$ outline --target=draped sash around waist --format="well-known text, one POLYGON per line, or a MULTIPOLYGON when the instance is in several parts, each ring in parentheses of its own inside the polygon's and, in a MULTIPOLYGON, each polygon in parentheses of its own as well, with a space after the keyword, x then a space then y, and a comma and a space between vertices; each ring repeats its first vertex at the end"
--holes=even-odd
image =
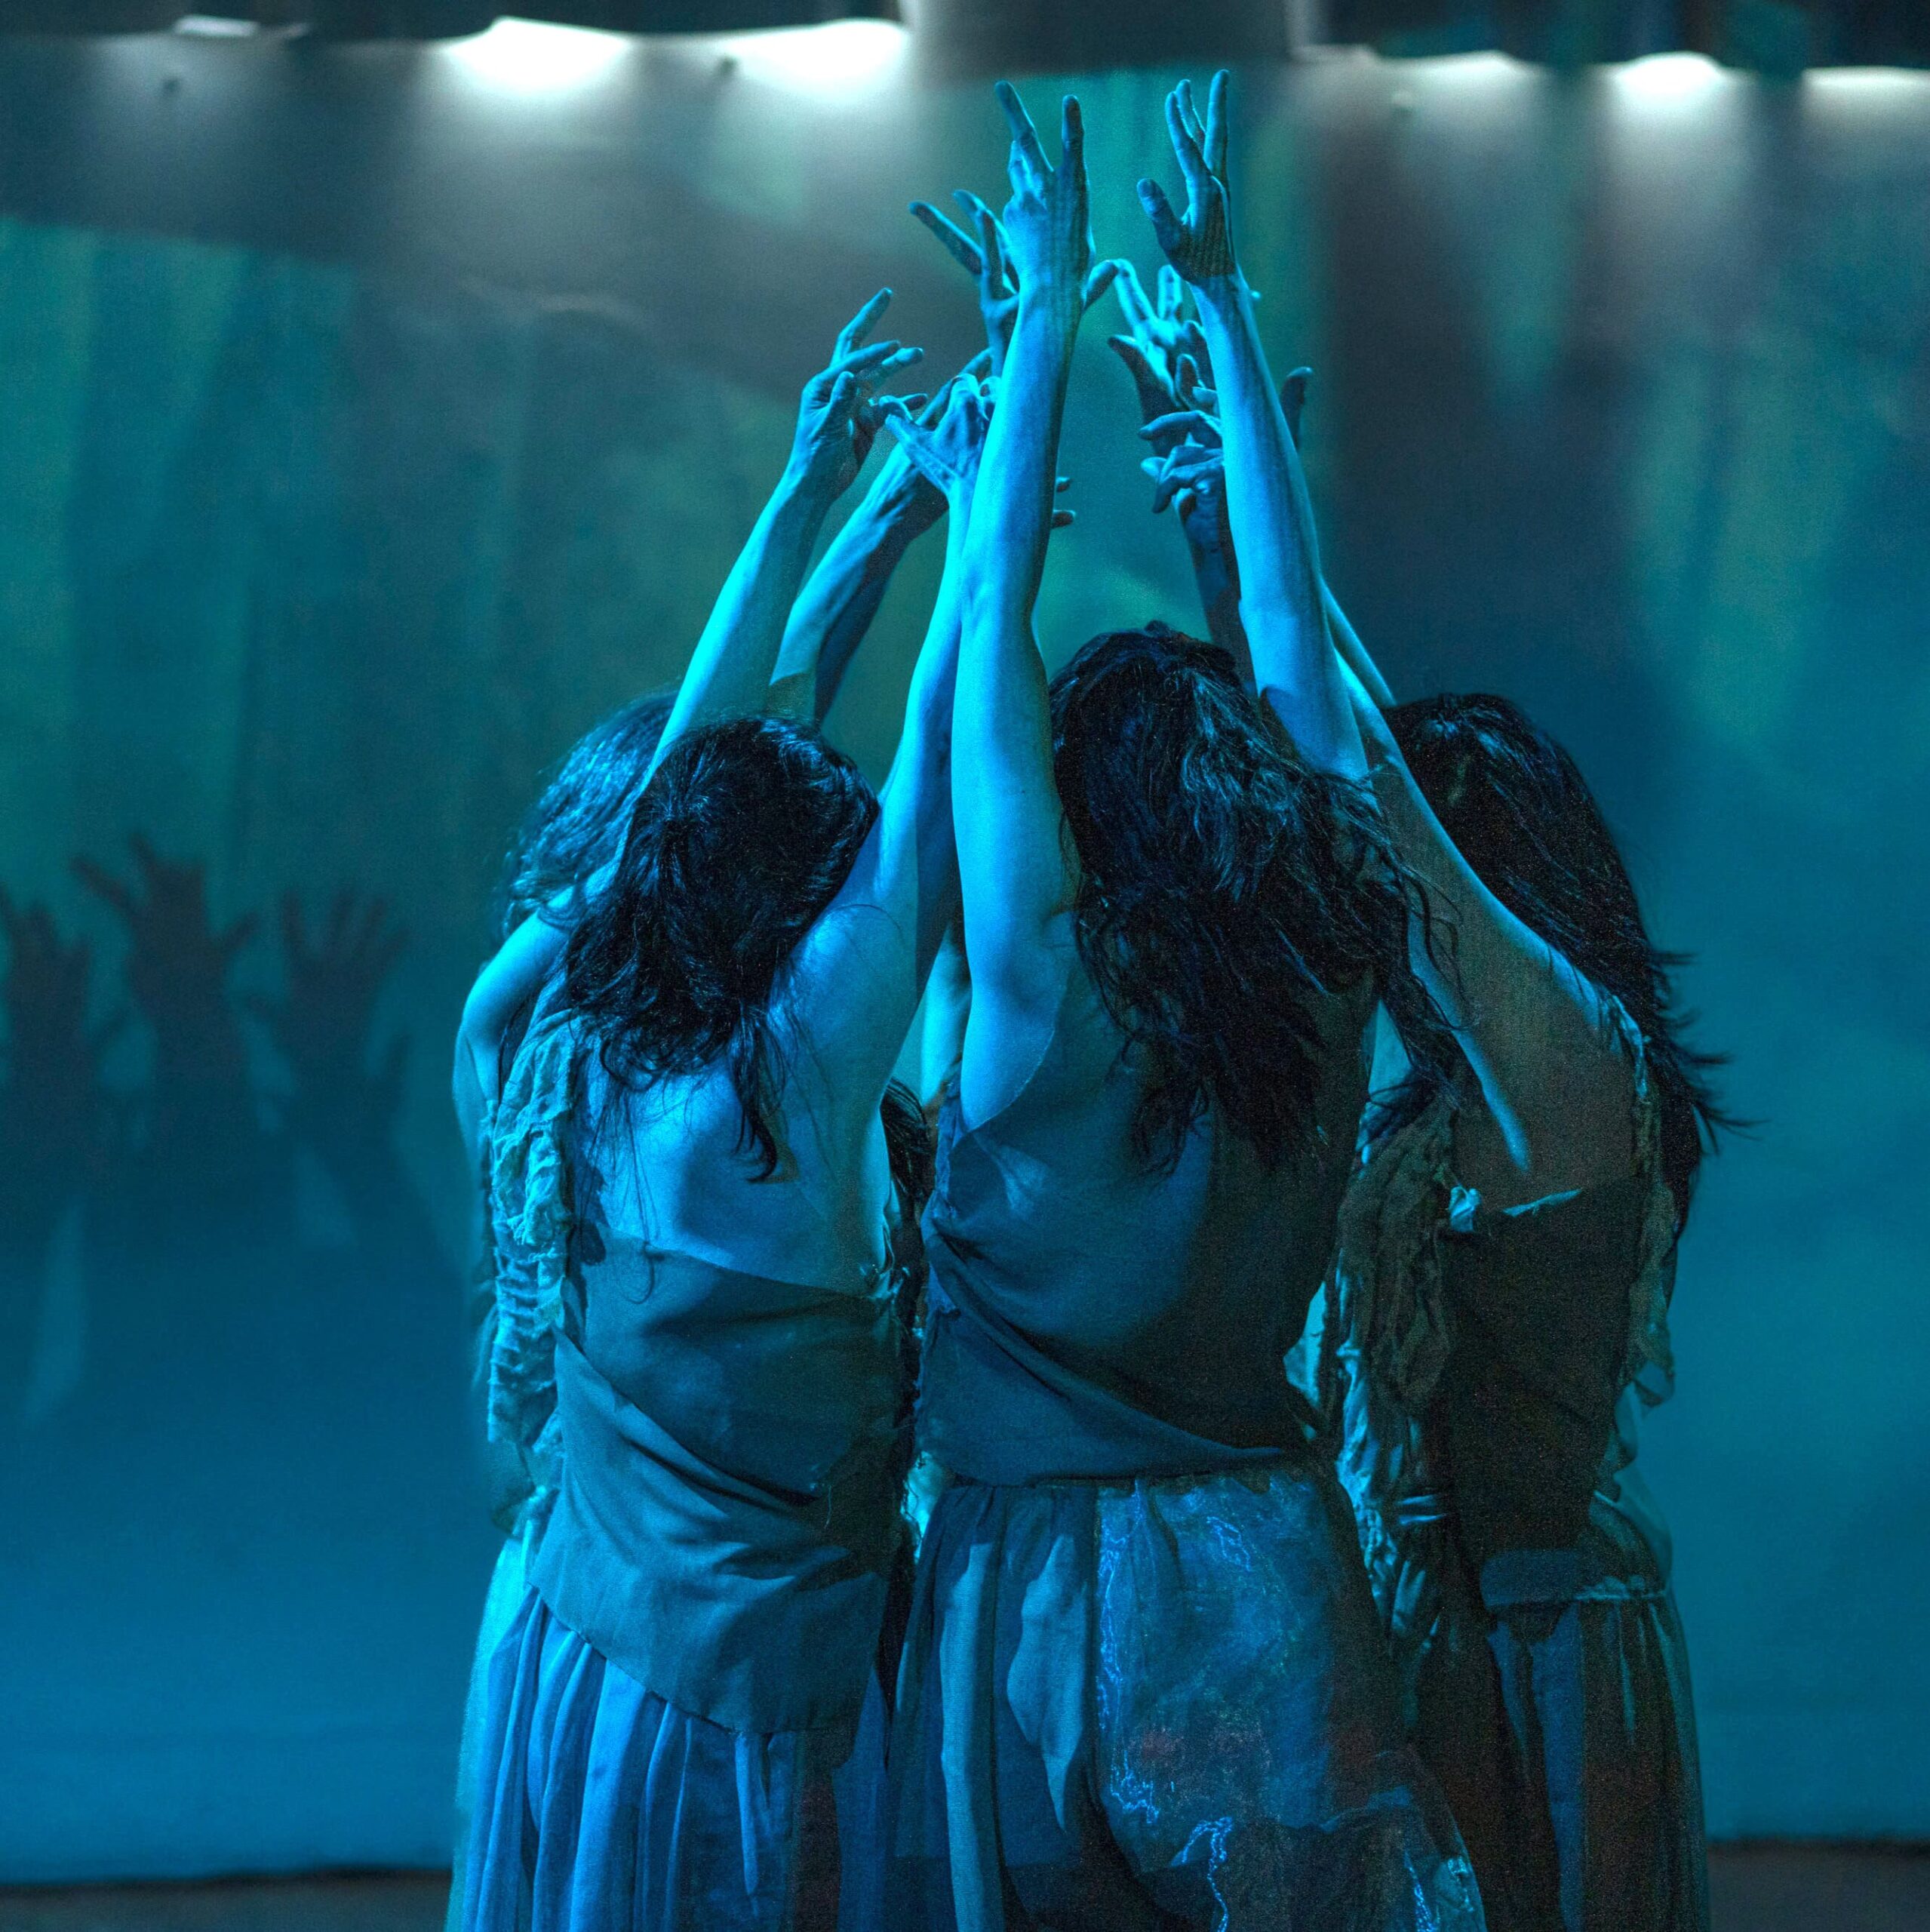
POLYGON ((856 1717, 873 1667, 891 1563, 902 1531, 897 1507, 899 1423, 896 1318, 888 1299, 767 1281, 684 1255, 613 1245, 582 1271, 579 1318, 556 1345, 556 1391, 565 1451, 560 1494, 531 1578, 555 1614, 619 1667, 681 1710, 741 1730, 767 1733, 847 1724, 856 1717))
POLYGON ((1283 1374, 1266 1416, 1228 1415, 1219 1427, 1191 1428, 1148 1407, 1149 1392, 1134 1390, 1129 1377, 1108 1376, 1098 1364, 1065 1359, 1006 1318, 967 1272, 951 1271, 935 1260, 922 1386, 921 1442, 951 1473, 994 1484, 1057 1479, 1129 1480, 1200 1474, 1304 1454, 1312 1435, 1312 1418, 1283 1374), (1246 1428, 1259 1438, 1241 1442, 1223 1439, 1246 1428))

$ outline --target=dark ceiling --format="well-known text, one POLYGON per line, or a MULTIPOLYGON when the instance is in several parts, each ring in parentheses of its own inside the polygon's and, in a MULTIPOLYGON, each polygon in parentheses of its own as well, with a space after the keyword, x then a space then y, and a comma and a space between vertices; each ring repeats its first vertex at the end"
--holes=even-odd
POLYGON ((1151 63, 1177 57, 1263 58, 1326 45, 1367 45, 1390 55, 1447 54, 1495 48, 1525 59, 1568 66, 1685 49, 1769 75, 1792 75, 1809 66, 1930 64, 1930 0, 0 0, 0 35, 137 34, 167 31, 185 11, 250 23, 260 29, 339 40, 445 38, 482 31, 499 14, 634 34, 734 32, 856 17, 904 20, 928 69, 945 72, 1071 70, 1151 63))

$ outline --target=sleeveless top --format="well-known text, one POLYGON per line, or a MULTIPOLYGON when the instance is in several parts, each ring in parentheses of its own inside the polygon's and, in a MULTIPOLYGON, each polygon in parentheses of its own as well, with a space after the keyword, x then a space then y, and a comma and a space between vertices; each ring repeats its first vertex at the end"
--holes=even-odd
MULTIPOLYGON (((1675 1271, 1676 1203, 1661 1167, 1659 1112, 1638 1029, 1618 1004, 1605 1020, 1633 1068, 1634 1165, 1627 1175, 1503 1210, 1453 1181, 1455 1104, 1444 1093, 1405 1127, 1369 1149, 1345 1208, 1321 1334, 1317 1394, 1336 1433, 1339 1472, 1354 1506, 1369 1576, 1411 1692, 1440 1606, 1437 1534, 1451 1521, 1458 1548, 1489 1604, 1568 1599, 1590 1589, 1584 1533, 1601 1499, 1615 1503, 1634 1452, 1636 1411, 1664 1400, 1673 1386, 1667 1314, 1675 1271)), ((1638 1484, 1629 1482, 1631 1517, 1646 1515, 1638 1484)))
POLYGON ((502 1251, 491 1388, 491 1429, 527 1444, 539 1495, 531 1512, 530 1580, 558 1619, 646 1688, 686 1713, 754 1734, 848 1727, 856 1721, 874 1666, 890 1578, 905 1531, 898 1509, 905 1413, 895 1273, 888 1263, 863 1293, 777 1281, 610 1232, 598 1217, 594 1164, 584 1147, 591 1046, 555 1000, 539 1009, 503 1098, 512 1120, 496 1137, 493 1194, 502 1251))
POLYGON ((1364 1029, 1371 995, 1337 997, 1324 1017, 1317 1134, 1311 1149, 1287 1155, 1272 1170, 1210 1109, 1193 1125, 1170 1168, 1135 1152, 1130 1126, 1142 1081, 1083 966, 1075 961, 1045 1054, 1021 1091, 992 1118, 964 1131, 954 1095, 941 1121, 937 1182, 924 1219, 930 1307, 919 1399, 919 1445, 954 1475, 995 1484, 1055 1478, 1125 1478, 1200 1473, 1305 1451, 1313 1432, 1313 1411, 1289 1384, 1282 1366, 1327 1265, 1365 1094, 1364 1029))

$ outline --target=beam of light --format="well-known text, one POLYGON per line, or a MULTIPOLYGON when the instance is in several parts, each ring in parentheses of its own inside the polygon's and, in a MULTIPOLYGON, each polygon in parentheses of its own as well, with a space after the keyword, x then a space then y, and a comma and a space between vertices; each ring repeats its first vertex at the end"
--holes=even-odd
POLYGON ((1533 101, 1545 77, 1543 70, 1497 51, 1474 54, 1412 59, 1388 65, 1396 84, 1389 96, 1389 106, 1397 115, 1471 116, 1489 122, 1511 106, 1533 101))
POLYGON ((435 51, 469 78, 501 93, 526 95, 552 94, 581 87, 603 76, 633 51, 633 42, 621 35, 503 17, 481 34, 445 43, 435 51))
POLYGON ((1683 105, 1698 100, 1721 85, 1725 78, 1720 67, 1704 56, 1687 52, 1651 56, 1627 63, 1611 70, 1616 91, 1630 102, 1661 106, 1683 105))
POLYGON ((255 35, 259 30, 257 23, 252 20, 189 13, 176 20, 171 31, 186 36, 217 38, 243 38, 255 35))
POLYGON ((801 28, 779 29, 721 37, 712 43, 723 55, 739 63, 746 73, 798 91, 827 94, 861 91, 884 82, 900 68, 905 57, 909 38, 903 26, 884 20, 850 20, 801 28))
POLYGON ((1930 105, 1930 75, 1898 68, 1806 69, 1800 82, 1804 103, 1846 112, 1885 112, 1930 105))
POLYGON ((1489 87, 1532 76, 1537 69, 1501 51, 1485 51, 1413 60, 1402 63, 1404 72, 1442 87, 1470 88, 1489 87))

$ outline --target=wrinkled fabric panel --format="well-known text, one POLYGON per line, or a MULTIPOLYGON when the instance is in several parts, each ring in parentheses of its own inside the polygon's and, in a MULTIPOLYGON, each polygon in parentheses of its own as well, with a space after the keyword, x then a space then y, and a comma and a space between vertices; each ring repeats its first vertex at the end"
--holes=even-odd
POLYGON ((1329 1476, 1278 1464, 1269 1470, 1123 1484, 1068 1482, 1000 1487, 957 1481, 939 1499, 927 1534, 903 1672, 892 1767, 894 1838, 892 1925, 901 1932, 994 1932, 1033 1926, 1062 1932, 1308 1927, 1318 1932, 1474 1932, 1483 1922, 1470 1869, 1438 1793, 1401 1738, 1397 1706, 1341 1497, 1329 1476))
POLYGON ((875 1686, 848 1758, 817 1734, 747 1734, 685 1714, 643 1688, 555 1618, 530 1592, 491 1661, 483 1750, 485 1780, 472 1826, 461 1923, 466 1932, 870 1932, 878 1921, 884 1716, 875 1686))
POLYGON ((1707 1932, 1710 1924, 1703 1803, 1687 1647, 1668 1577, 1667 1552, 1649 1546, 1635 1515, 1598 1498, 1581 1548, 1581 1584, 1567 1602, 1498 1606, 1488 1633, 1519 1759, 1543 1786, 1564 1932, 1611 1932, 1633 1925, 1664 1932, 1707 1932))
POLYGON ((489 1722, 490 1673, 497 1647, 521 1613, 527 1591, 524 1542, 518 1537, 506 1537, 493 1567, 481 1620, 466 1697, 458 1755, 456 1790, 456 1820, 450 1897, 445 1917, 445 1932, 458 1932, 462 1921, 469 1841, 478 1798, 488 1771, 484 1760, 489 1722))

